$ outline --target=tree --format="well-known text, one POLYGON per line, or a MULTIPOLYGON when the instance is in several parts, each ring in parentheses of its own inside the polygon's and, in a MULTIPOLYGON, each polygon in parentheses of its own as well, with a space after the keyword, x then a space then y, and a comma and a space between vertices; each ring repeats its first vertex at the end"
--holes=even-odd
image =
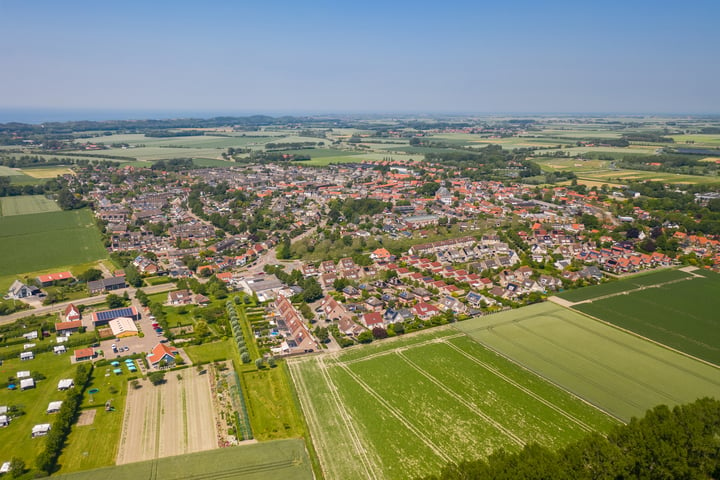
POLYGON ((10 462, 10 468, 9 472, 12 478, 16 478, 21 476, 25 472, 26 466, 25 461, 17 457, 13 457, 10 462))
POLYGON ((250 363, 251 359, 251 358, 248 352, 244 352, 241 356, 241 360, 244 364, 249 363, 250 363))
POLYGON ((370 343, 372 342, 374 337, 372 332, 368 330, 365 330, 358 335, 357 340, 361 343, 370 343))
POLYGON ((94 281, 98 280, 102 278, 102 272, 99 270, 94 268, 90 268, 77 276, 77 279, 83 282, 87 282, 94 281))
POLYGON ((143 281, 138 271, 132 264, 128 264, 124 269, 125 273, 125 279, 128 284, 134 287, 139 287, 143 285, 143 281))
POLYGON ((115 294, 108 294, 106 297, 106 301, 108 305, 108 307, 112 309, 119 308, 123 307, 125 304, 123 298, 115 294))
POLYGON ((380 339, 387 338, 388 336, 388 332, 384 329, 380 327, 374 327, 372 330, 372 336, 376 339, 380 339))
POLYGON ((276 362, 275 358, 271 356, 271 357, 268 358, 267 363, 270 368, 275 368, 276 366, 276 362))
POLYGON ((264 361, 262 357, 261 358, 257 358, 255 361, 256 368, 260 370, 261 369, 264 367, 264 361))
POLYGON ((154 371, 154 372, 149 373, 148 378, 153 385, 157 385, 161 384, 165 382, 165 372, 161 371, 154 371))

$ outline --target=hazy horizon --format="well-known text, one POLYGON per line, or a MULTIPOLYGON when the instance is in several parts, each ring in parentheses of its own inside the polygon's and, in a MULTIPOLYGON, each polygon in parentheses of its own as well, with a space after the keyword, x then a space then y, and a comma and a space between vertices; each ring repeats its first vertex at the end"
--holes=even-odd
POLYGON ((711 35, 720 4, 707 0, 693 0, 684 3, 641 0, 632 3, 610 0, 598 5, 564 1, 455 2, 451 4, 424 1, 368 2, 361 5, 325 1, 303 2, 272 1, 251 3, 214 0, 201 4, 186 1, 113 3, 80 1, 60 2, 3 0, 0 4, 0 40, 6 47, 0 53, 5 75, 0 82, 0 121, 14 111, 116 112, 175 114, 318 114, 535 114, 705 115, 720 113, 720 62, 715 61, 720 41, 711 35))

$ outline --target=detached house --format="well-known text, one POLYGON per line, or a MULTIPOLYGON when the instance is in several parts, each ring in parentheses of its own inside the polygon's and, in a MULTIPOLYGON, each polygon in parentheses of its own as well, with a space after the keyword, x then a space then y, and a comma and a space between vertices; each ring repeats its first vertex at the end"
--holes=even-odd
POLYGON ((164 343, 158 343, 147 357, 148 361, 152 367, 157 368, 164 359, 168 365, 174 365, 179 352, 177 348, 164 343))
POLYGON ((19 281, 15 280, 8 290, 8 297, 11 299, 18 299, 27 298, 35 295, 41 292, 37 287, 31 286, 26 285, 19 281))

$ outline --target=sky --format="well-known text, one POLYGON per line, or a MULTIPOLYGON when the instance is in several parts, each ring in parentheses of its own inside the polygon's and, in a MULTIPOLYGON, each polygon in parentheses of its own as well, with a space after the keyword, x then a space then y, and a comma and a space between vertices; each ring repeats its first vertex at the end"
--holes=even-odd
POLYGON ((530 1, 516 0, 431 2, 422 0, 349 1, 217 1, 88 1, 0 0, 0 117, 5 118, 23 110, 128 112, 229 114, 396 113, 720 113, 720 37, 717 33, 720 4, 717 0, 530 1))

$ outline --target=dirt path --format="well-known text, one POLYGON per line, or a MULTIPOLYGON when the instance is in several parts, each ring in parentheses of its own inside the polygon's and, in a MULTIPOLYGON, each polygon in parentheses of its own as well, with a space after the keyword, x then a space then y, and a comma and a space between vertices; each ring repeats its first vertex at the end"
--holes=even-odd
POLYGON ((180 370, 181 379, 177 378, 178 373, 174 372, 166 374, 166 383, 154 387, 148 380, 141 380, 141 387, 137 389, 130 388, 127 399, 120 446, 116 463, 122 464, 217 448, 217 432, 208 376, 199 374, 191 369, 180 370))

